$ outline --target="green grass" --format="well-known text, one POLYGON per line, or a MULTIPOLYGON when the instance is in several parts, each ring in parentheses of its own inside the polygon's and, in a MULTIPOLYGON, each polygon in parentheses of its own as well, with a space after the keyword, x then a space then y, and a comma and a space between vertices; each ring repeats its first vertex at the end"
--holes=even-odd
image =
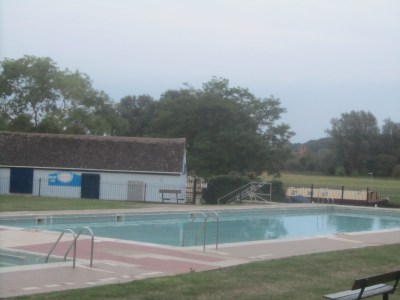
MULTIPOLYGON (((400 268, 400 244, 307 255, 275 260, 258 262, 212 271, 199 273, 195 272, 176 276, 162 277, 136 281, 125 284, 118 284, 85 289, 65 291, 18 298, 23 299, 142 299, 272 299, 322 299, 323 295, 349 289, 354 279, 395 270, 400 268)), ((400 299, 400 293, 396 292, 390 299, 400 299)))
POLYGON ((45 211, 68 210, 106 209, 134 209, 149 206, 146 203, 140 202, 105 200, 81 199, 69 199, 53 197, 20 196, 18 195, 0 195, 0 212, 13 211, 45 211))
POLYGON ((376 187, 379 188, 395 188, 400 189, 400 179, 384 178, 378 178, 372 177, 372 181, 370 177, 353 177, 335 176, 313 175, 309 175, 290 173, 282 173, 279 179, 287 186, 291 184, 294 185, 307 185, 316 184, 314 185, 341 186, 358 187, 366 189, 367 187, 372 188, 376 187))

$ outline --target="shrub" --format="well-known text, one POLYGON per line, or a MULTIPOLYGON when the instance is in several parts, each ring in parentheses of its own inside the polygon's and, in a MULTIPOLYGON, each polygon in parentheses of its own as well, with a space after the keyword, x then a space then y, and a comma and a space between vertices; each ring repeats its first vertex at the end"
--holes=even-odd
MULTIPOLYGON (((219 175, 210 178, 208 182, 207 189, 203 193, 203 198, 207 204, 217 204, 219 198, 247 184, 251 181, 248 177, 244 176, 234 175, 219 175)), ((228 200, 226 199, 219 203, 224 204, 228 200)))
POLYGON ((392 175, 394 177, 400 177, 400 164, 398 164, 393 168, 392 175))
POLYGON ((335 175, 338 176, 344 176, 346 175, 346 171, 344 167, 343 166, 340 166, 336 167, 335 171, 335 175))
POLYGON ((272 187, 271 186, 272 192, 272 201, 281 202, 286 202, 286 198, 285 193, 283 186, 283 182, 279 180, 275 179, 274 179, 271 181, 272 187))

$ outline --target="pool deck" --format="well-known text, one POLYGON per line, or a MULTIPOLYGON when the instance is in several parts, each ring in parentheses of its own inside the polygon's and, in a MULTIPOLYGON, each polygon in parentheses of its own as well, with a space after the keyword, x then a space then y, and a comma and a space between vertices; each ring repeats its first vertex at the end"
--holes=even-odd
MULTIPOLYGON (((93 268, 90 267, 90 238, 82 235, 79 239, 77 245, 77 260, 75 270, 71 261, 56 263, 0 268, 0 299, 24 295, 72 289, 92 287, 108 284, 122 283, 140 279, 219 269, 255 261, 275 259, 299 255, 390 244, 400 244, 400 229, 394 229, 375 232, 351 233, 342 233, 334 235, 297 239, 274 240, 244 243, 224 244, 215 249, 215 245, 209 245, 203 252, 203 246, 182 248, 154 245, 99 237, 95 237, 93 268)), ((0 247, 13 250, 20 250, 43 254, 47 254, 58 237, 60 233, 39 231, 28 229, 19 229, 3 227, 0 231, 0 247)), ((146 211, 201 211, 240 208, 293 207, 293 205, 228 206, 220 207, 177 205, 153 205, 155 206, 132 210, 115 210, 114 213, 124 213, 146 211)), ((106 213, 102 211, 64 211, 62 212, 39 212, 1 213, 0 216, 13 215, 26 215, 55 214, 106 213)), ((54 255, 64 256, 73 238, 65 235, 55 250, 54 255)))

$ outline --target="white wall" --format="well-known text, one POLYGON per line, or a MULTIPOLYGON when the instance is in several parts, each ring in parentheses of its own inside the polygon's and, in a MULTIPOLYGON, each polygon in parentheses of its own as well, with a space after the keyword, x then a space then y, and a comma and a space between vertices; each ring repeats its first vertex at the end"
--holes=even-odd
MULTIPOLYGON (((178 198, 185 198, 186 190, 186 175, 179 176, 152 174, 132 174, 110 173, 100 173, 100 199, 124 200, 128 200, 128 181, 132 182, 143 183, 143 196, 146 201, 161 201, 161 195, 159 192, 160 189, 178 189, 182 191, 178 198)), ((176 195, 167 195, 171 197, 176 195)), ((141 194, 140 190, 138 194, 141 194)))
MULTIPOLYGON (((143 174, 122 173, 100 172, 65 171, 64 175, 74 175, 80 176, 84 173, 96 174, 100 174, 100 199, 113 200, 128 200, 162 201, 161 196, 160 189, 165 189, 180 190, 181 192, 177 197, 184 200, 186 193, 186 174, 179 175, 143 174)), ((74 186, 58 180, 56 184, 51 184, 52 179, 56 179, 54 175, 63 170, 57 170, 35 169, 33 176, 33 195, 38 196, 62 197, 67 198, 81 198, 81 184, 74 186)), ((9 194, 10 168, 0 168, 0 194, 9 194)), ((176 194, 167 194, 166 196, 171 199, 165 202, 176 202, 176 194)), ((181 199, 180 203, 185 202, 181 199)))

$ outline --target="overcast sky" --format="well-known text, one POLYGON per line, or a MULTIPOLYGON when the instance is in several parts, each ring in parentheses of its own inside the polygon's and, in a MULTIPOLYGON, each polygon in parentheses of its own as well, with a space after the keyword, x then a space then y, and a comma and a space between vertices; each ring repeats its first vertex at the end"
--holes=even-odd
POLYGON ((165 90, 181 88, 185 82, 198 89, 214 76, 228 78, 232 86, 246 87, 258 97, 265 98, 272 95, 280 99, 283 107, 287 109, 281 121, 289 124, 296 135, 291 142, 302 142, 325 137, 332 118, 340 118, 341 113, 364 110, 373 113, 381 126, 384 119, 400 122, 400 0, 168 0, 0 0, 0 58, 20 58, 27 55, 52 58, 61 69, 67 68, 88 74, 97 90, 104 90, 115 102, 128 95, 148 94, 157 99, 165 90))

